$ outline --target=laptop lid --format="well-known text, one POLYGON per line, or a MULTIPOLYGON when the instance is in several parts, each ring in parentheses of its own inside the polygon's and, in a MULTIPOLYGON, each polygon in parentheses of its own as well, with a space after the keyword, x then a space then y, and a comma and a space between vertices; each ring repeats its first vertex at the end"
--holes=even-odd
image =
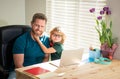
POLYGON ((65 66, 77 64, 80 64, 80 62, 82 59, 82 57, 84 50, 83 48, 79 48, 79 49, 68 50, 64 50, 62 53, 60 61, 60 67, 65 66))

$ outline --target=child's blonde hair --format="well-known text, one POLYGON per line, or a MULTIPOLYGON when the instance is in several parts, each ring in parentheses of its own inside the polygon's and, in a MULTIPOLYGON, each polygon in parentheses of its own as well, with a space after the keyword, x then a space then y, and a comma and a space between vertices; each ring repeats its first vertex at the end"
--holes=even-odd
POLYGON ((50 32, 50 41, 52 36, 55 32, 56 32, 60 34, 62 38, 63 39, 59 42, 63 44, 65 40, 66 37, 61 27, 54 27, 50 32))

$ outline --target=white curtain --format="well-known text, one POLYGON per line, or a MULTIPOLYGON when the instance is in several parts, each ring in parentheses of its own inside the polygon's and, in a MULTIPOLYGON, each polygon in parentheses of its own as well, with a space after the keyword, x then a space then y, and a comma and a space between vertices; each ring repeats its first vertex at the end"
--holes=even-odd
POLYGON ((99 48, 100 44, 98 35, 97 31, 96 31, 94 26, 96 25, 95 21, 94 16, 91 16, 91 13, 89 11, 90 8, 96 8, 97 10, 98 11, 103 8, 106 4, 106 0, 46 0, 46 11, 48 19, 47 27, 46 29, 48 33, 50 29, 51 28, 56 26, 60 26, 64 28, 65 33, 67 37, 64 44, 64 49, 68 49, 81 48, 89 49, 90 46, 92 46, 96 48, 99 48))

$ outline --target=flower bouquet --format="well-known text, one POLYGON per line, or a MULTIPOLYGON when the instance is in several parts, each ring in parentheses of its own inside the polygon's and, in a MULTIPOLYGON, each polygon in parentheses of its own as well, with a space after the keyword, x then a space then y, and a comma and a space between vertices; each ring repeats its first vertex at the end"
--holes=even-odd
MULTIPOLYGON (((116 43, 117 38, 113 38, 112 35, 112 21, 110 15, 111 15, 111 11, 110 11, 109 7, 106 6, 104 7, 103 8, 100 12, 99 14, 101 15, 97 17, 95 16, 95 18, 97 26, 96 24, 95 28, 99 35, 99 40, 101 44, 101 48, 100 46, 101 50, 101 54, 104 55, 102 56, 110 59, 112 59, 113 55, 115 51, 118 46, 116 43)), ((89 10, 91 14, 92 13, 95 15, 95 9, 96 8, 92 8, 89 10)))

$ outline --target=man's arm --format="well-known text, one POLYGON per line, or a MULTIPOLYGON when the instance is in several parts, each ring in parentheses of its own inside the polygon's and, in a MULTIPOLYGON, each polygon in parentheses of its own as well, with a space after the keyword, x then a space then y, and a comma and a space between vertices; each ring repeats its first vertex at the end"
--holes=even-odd
POLYGON ((19 68, 23 67, 24 58, 24 54, 14 54, 13 57, 14 62, 15 66, 15 68, 19 68))

